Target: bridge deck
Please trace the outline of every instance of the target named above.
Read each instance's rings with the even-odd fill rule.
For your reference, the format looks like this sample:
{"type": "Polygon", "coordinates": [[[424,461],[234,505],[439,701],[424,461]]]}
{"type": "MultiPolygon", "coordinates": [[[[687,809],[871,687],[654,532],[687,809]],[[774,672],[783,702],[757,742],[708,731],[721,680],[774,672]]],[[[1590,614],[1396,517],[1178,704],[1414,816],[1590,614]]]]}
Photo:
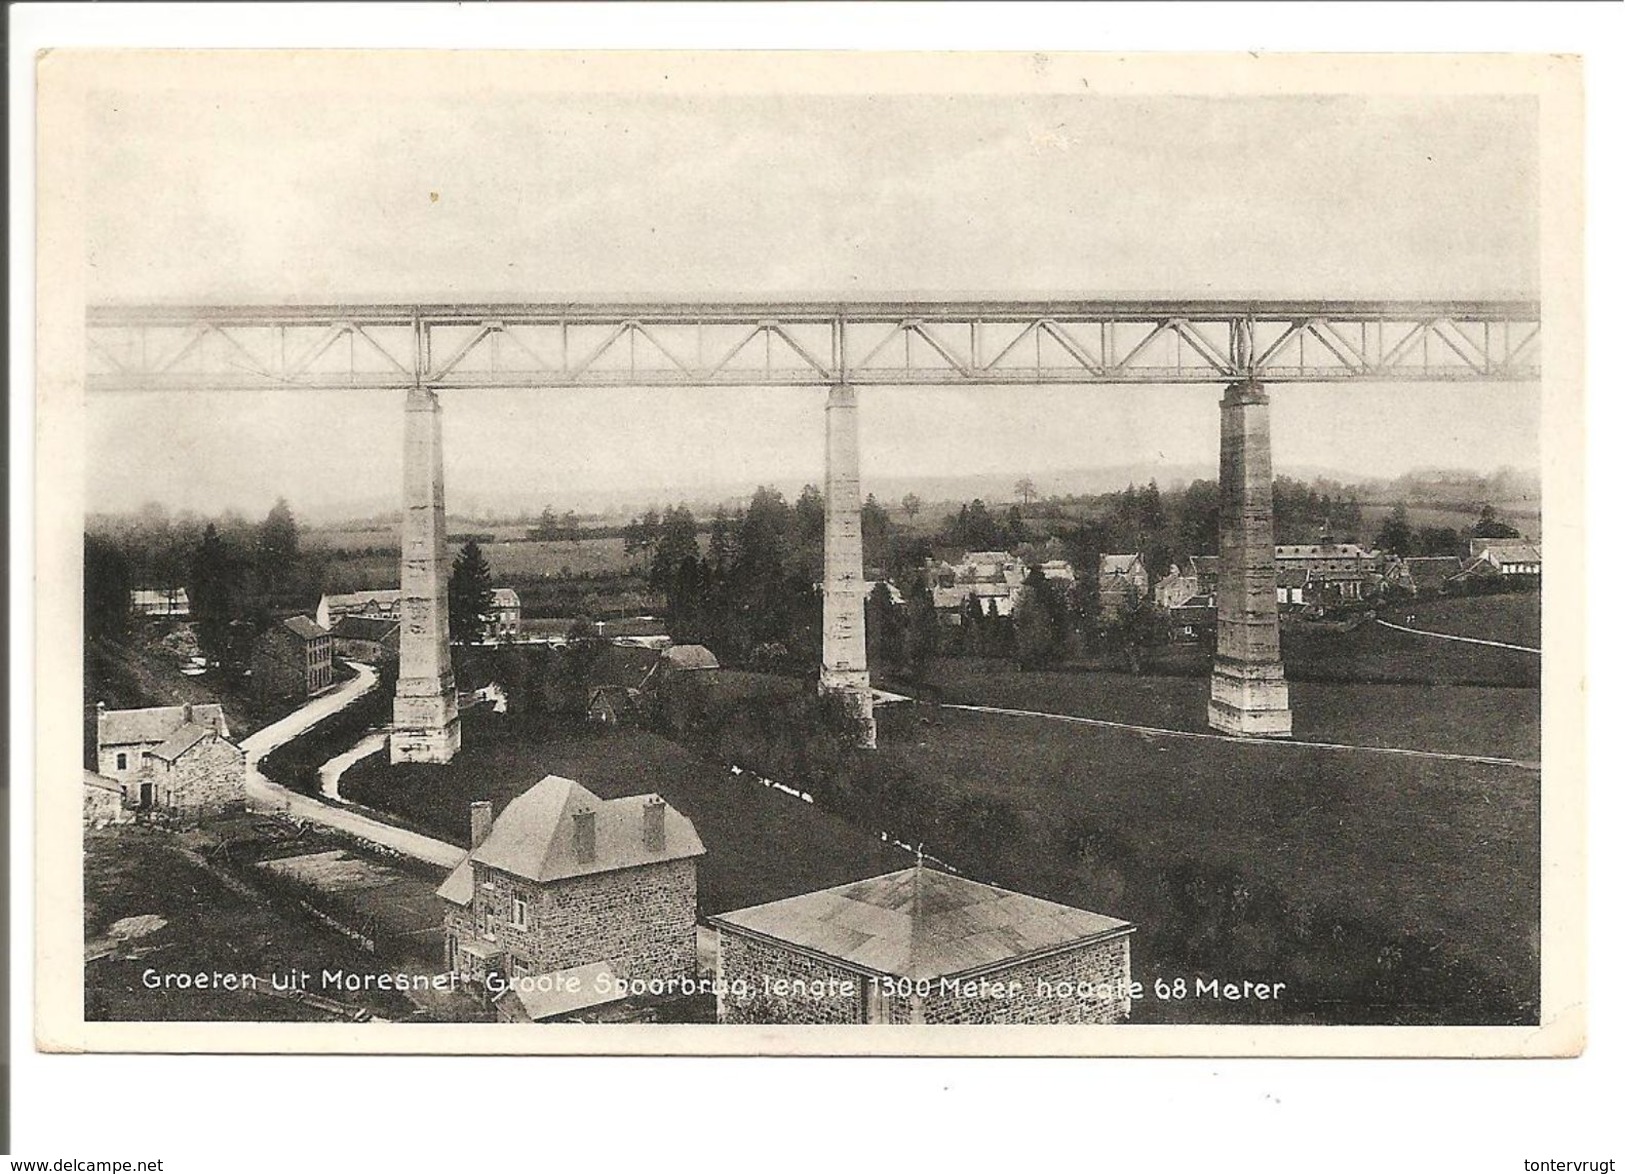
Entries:
{"type": "Polygon", "coordinates": [[[1530,300],[1298,301],[1237,299],[902,299],[898,300],[618,301],[434,304],[257,305],[97,305],[87,310],[88,386],[92,391],[397,388],[549,388],[591,386],[1055,385],[1216,383],[1250,379],[1268,382],[1397,382],[1528,381],[1539,379],[1539,303],[1530,300]]]}

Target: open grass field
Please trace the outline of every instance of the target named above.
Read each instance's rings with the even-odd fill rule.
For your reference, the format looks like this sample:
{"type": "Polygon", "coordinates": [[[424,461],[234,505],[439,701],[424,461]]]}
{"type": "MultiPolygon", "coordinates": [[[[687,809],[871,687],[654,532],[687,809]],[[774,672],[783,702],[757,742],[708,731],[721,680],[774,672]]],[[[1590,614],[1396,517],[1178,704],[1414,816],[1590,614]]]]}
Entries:
{"type": "MultiPolygon", "coordinates": [[[[1292,681],[1289,687],[1296,739],[1534,760],[1539,759],[1540,703],[1538,690],[1447,685],[1345,684],[1292,681]]],[[[1194,732],[1206,732],[1209,685],[1206,677],[1136,675],[1113,672],[1020,672],[983,663],[943,659],[933,663],[931,681],[940,700],[1085,717],[1194,732]]]]}
{"type": "MultiPolygon", "coordinates": [[[[1540,681],[1540,659],[1530,654],[1473,644],[1427,639],[1368,622],[1344,633],[1332,625],[1301,620],[1282,623],[1282,657],[1289,681],[1443,684],[1538,689],[1540,681]]],[[[1450,610],[1482,599],[1440,601],[1438,615],[1456,614],[1450,610]]],[[[1405,607],[1389,615],[1390,622],[1400,622],[1413,611],[1423,614],[1420,608],[1405,607]]],[[[1457,624],[1466,630],[1474,626],[1465,614],[1457,614],[1457,624]]],[[[1507,596],[1503,599],[1527,599],[1522,596],[1507,596]]],[[[1476,635],[1475,631],[1465,630],[1459,634],[1476,635]]]]}
{"type": "Polygon", "coordinates": [[[1539,592],[1521,593],[1431,600],[1397,608],[1386,617],[1392,622],[1409,624],[1420,629],[1474,638],[1500,641],[1535,648],[1541,647],[1541,602],[1539,592]]]}
{"type": "Polygon", "coordinates": [[[451,765],[389,767],[381,755],[365,760],[345,775],[341,791],[346,798],[402,816],[427,833],[457,844],[469,843],[468,803],[477,799],[491,799],[498,815],[510,800],[550,773],[574,779],[605,799],[655,792],[692,820],[708,852],[699,865],[699,911],[702,916],[774,900],[894,870],[911,860],[903,852],[790,795],[750,782],[652,732],[629,728],[561,733],[545,739],[529,738],[494,714],[465,714],[462,749],[451,765]]]}
{"type": "MultiPolygon", "coordinates": [[[[1538,773],[1525,770],[1329,751],[1154,737],[1035,719],[934,710],[911,741],[881,746],[881,762],[1009,803],[1049,851],[1010,866],[1029,868],[1043,895],[1135,920],[1148,931],[1141,956],[1152,969],[1193,943],[1157,934],[1168,922],[1191,923],[1185,902],[1210,902],[1216,888],[1230,923],[1215,968],[1238,978],[1271,976],[1236,972],[1252,964],[1312,990],[1318,973],[1343,979],[1406,940],[1440,960],[1467,964],[1482,992],[1438,991],[1429,996],[1532,1013],[1538,981],[1539,896],[1538,773]]],[[[1394,1005],[1354,1015],[1406,1022],[1404,984],[1382,997],[1394,1005]]],[[[1312,1013],[1338,1021],[1340,1009],[1320,1005],[1312,1013]]],[[[1288,1015],[1309,1011],[1301,1001],[1281,1008],[1288,1015]]]]}

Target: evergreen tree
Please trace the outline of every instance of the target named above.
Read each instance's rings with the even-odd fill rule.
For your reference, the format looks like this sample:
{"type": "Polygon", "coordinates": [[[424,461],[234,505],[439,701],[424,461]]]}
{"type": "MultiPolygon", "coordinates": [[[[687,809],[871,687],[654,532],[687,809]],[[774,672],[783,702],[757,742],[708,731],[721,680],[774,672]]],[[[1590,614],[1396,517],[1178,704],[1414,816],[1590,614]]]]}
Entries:
{"type": "Polygon", "coordinates": [[[470,643],[482,639],[492,606],[493,592],[490,569],[478,544],[470,539],[461,550],[454,560],[449,582],[448,603],[451,640],[458,643],[470,643]]]}
{"type": "Polygon", "coordinates": [[[939,639],[938,622],[929,584],[924,574],[916,574],[906,594],[906,643],[905,652],[910,673],[917,679],[923,674],[931,658],[937,651],[939,639]]]}
{"type": "Polygon", "coordinates": [[[871,662],[881,662],[895,666],[903,662],[906,651],[907,627],[899,608],[893,604],[888,583],[878,581],[865,602],[867,647],[871,662]]]}
{"type": "Polygon", "coordinates": [[[1060,619],[1065,604],[1057,598],[1054,587],[1038,568],[1034,566],[1025,580],[1020,598],[1013,611],[1017,660],[1021,668],[1044,667],[1059,659],[1064,644],[1065,630],[1060,619]]]}
{"type": "Polygon", "coordinates": [[[1413,554],[1416,543],[1414,533],[1409,523],[1405,504],[1401,502],[1395,505],[1389,516],[1384,522],[1378,534],[1377,544],[1380,549],[1403,558],[1413,554]]]}
{"type": "Polygon", "coordinates": [[[127,630],[131,611],[132,578],[127,558],[117,546],[101,538],[87,534],[84,539],[84,615],[86,637],[92,638],[121,635],[127,630]]]}
{"type": "Polygon", "coordinates": [[[1500,521],[1493,506],[1486,504],[1482,509],[1478,523],[1473,528],[1472,537],[1497,539],[1502,538],[1516,538],[1521,537],[1520,531],[1500,521]]]}
{"type": "Polygon", "coordinates": [[[214,524],[210,523],[206,528],[193,558],[189,596],[199,644],[205,656],[217,664],[234,659],[234,651],[231,645],[231,627],[238,603],[239,567],[214,524]]]}
{"type": "Polygon", "coordinates": [[[668,509],[658,526],[653,542],[654,551],[650,566],[649,578],[651,587],[668,595],[668,608],[671,603],[670,595],[677,578],[678,569],[688,560],[697,560],[699,556],[697,524],[690,511],[684,505],[668,509]]]}

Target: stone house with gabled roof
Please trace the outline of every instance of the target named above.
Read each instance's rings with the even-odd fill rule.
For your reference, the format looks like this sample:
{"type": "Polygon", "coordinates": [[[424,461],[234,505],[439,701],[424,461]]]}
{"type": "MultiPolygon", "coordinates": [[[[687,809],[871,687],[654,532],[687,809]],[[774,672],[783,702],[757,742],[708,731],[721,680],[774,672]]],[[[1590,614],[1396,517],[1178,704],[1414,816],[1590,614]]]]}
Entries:
{"type": "Polygon", "coordinates": [[[544,1018],[541,991],[563,973],[598,964],[627,983],[669,983],[693,976],[696,966],[697,860],[706,850],[691,822],[654,793],[604,801],[573,780],[550,775],[510,802],[494,820],[489,802],[471,804],[471,849],[437,891],[447,907],[444,924],[446,968],[480,984],[498,976],[506,988],[496,1007],[501,1018],[531,1021],[544,1018]]]}
{"type": "Polygon", "coordinates": [[[126,807],[162,814],[187,822],[240,811],[246,806],[246,763],[242,750],[227,739],[225,718],[218,704],[119,710],[98,709],[98,772],[119,784],[126,807]]]}
{"type": "Polygon", "coordinates": [[[231,736],[222,707],[216,702],[130,709],[109,709],[103,704],[97,705],[97,773],[124,783],[142,773],[145,753],[161,745],[183,726],[191,724],[213,728],[223,739],[231,736]]]}
{"type": "Polygon", "coordinates": [[[1042,1024],[1116,1023],[1128,1018],[1131,1003],[1129,938],[1136,927],[1125,921],[1006,890],[919,865],[901,871],[709,918],[718,930],[717,994],[719,1023],[1042,1024]]]}

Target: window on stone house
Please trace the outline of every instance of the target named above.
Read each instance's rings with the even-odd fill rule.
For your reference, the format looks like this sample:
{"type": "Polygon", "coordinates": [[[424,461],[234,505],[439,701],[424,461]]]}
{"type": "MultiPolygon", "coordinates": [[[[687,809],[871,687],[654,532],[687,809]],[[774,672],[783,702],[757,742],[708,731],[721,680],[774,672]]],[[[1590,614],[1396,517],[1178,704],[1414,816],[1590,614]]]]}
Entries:
{"type": "Polygon", "coordinates": [[[123,770],[127,769],[128,763],[128,758],[127,754],[121,752],[116,755],[116,769],[123,770]]]}
{"type": "Polygon", "coordinates": [[[526,898],[516,896],[512,900],[511,919],[513,926],[522,929],[528,928],[528,903],[526,898]]]}

